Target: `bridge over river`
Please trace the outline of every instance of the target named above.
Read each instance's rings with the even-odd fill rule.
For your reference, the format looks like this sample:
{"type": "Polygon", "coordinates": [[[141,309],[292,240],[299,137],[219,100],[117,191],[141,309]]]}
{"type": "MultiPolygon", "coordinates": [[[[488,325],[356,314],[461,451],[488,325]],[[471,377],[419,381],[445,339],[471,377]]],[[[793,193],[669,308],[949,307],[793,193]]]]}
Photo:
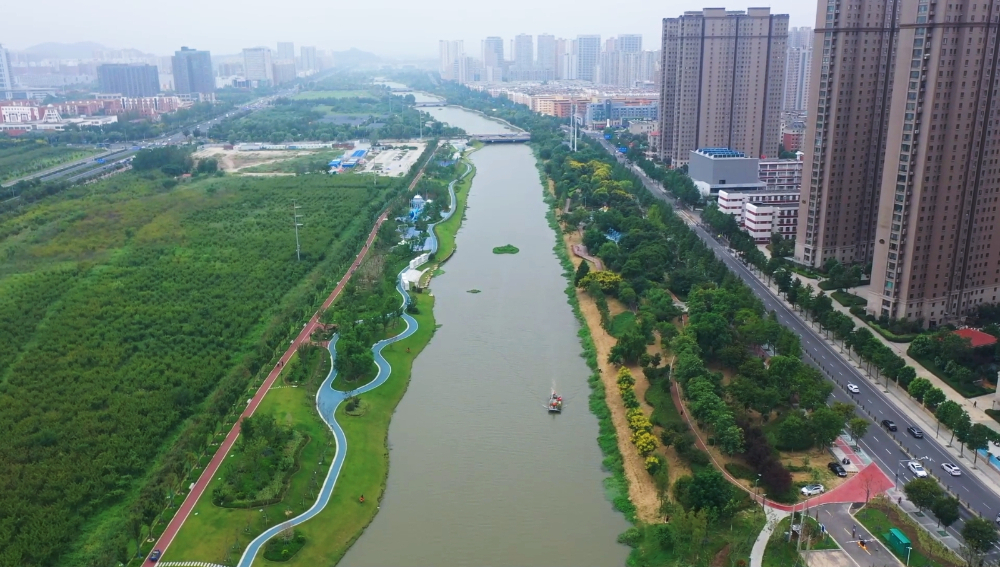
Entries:
{"type": "Polygon", "coordinates": [[[524,132],[520,132],[516,133],[488,134],[470,136],[470,139],[486,143],[521,143],[530,141],[531,137],[530,133],[524,132]]]}

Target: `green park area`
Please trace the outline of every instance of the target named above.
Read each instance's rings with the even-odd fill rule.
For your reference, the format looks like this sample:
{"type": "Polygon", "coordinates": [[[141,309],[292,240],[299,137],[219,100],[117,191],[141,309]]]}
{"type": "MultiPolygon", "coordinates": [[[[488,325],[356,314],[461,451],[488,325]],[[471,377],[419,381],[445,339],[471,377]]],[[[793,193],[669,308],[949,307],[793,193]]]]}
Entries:
{"type": "MultiPolygon", "coordinates": [[[[0,447],[0,477],[5,483],[1,506],[24,520],[23,529],[0,532],[0,547],[17,564],[100,564],[99,558],[135,549],[135,542],[157,534],[173,511],[168,496],[181,497],[241,408],[301,326],[343,275],[379,213],[410,179],[403,178],[373,187],[357,177],[306,176],[262,178],[220,176],[190,159],[189,149],[140,151],[133,170],[90,185],[74,187],[0,215],[0,370],[5,408],[0,417],[8,441],[0,447]],[[301,258],[289,222],[292,198],[307,226],[300,230],[301,258]],[[179,182],[176,176],[189,170],[194,176],[179,182]]],[[[313,434],[301,451],[316,451],[323,440],[313,434]]],[[[279,398],[304,389],[276,390],[279,398]]]]}
{"type": "MultiPolygon", "coordinates": [[[[798,551],[839,549],[839,547],[828,534],[821,533],[819,523],[813,518],[806,516],[802,529],[789,534],[791,524],[791,517],[787,517],[781,520],[774,529],[765,549],[762,563],[763,567],[794,567],[806,564],[798,551]],[[802,540],[799,542],[800,532],[802,540]]],[[[801,521],[801,514],[797,513],[795,522],[798,526],[801,521]]]]}
{"type": "Polygon", "coordinates": [[[62,164],[79,160],[103,151],[90,147],[59,145],[53,145],[41,139],[25,138],[27,139],[0,139],[0,182],[5,182],[56,167],[62,164]]]}
{"type": "Polygon", "coordinates": [[[906,517],[901,510],[881,497],[871,502],[854,516],[871,533],[877,537],[883,548],[889,550],[901,561],[913,567],[957,567],[962,561],[912,520],[906,517]],[[892,528],[900,529],[911,542],[912,549],[907,559],[907,553],[895,549],[889,542],[888,536],[892,528]]]}
{"type": "Polygon", "coordinates": [[[305,91],[295,94],[291,98],[295,100],[308,100],[346,98],[358,98],[376,96],[372,91],[358,90],[319,90],[317,91],[305,91]]]}

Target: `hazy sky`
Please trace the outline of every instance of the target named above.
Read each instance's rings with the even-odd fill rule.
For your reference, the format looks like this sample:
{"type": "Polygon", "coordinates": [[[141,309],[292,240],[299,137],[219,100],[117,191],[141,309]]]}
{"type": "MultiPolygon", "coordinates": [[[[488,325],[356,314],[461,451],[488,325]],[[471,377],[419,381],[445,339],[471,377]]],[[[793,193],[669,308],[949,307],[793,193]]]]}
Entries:
{"type": "MultiPolygon", "coordinates": [[[[769,3],[733,4],[638,0],[615,2],[604,0],[506,0],[490,2],[471,0],[383,0],[366,1],[272,0],[174,0],[164,3],[126,3],[111,9],[96,8],[97,4],[75,0],[45,0],[43,12],[47,14],[42,25],[25,25],[20,18],[0,18],[0,44],[16,50],[47,41],[67,42],[92,41],[116,48],[133,48],[166,56],[183,45],[223,54],[237,52],[244,47],[264,45],[274,49],[277,41],[292,41],[299,45],[314,45],[322,49],[344,50],[354,47],[389,57],[436,58],[438,39],[464,39],[468,54],[478,56],[482,37],[497,34],[507,40],[520,33],[535,35],[545,33],[568,38],[581,34],[597,34],[608,37],[624,33],[642,33],[645,49],[655,49],[660,40],[660,20],[702,7],[745,8],[769,3]]],[[[771,0],[772,13],[789,13],[792,26],[813,26],[817,0],[771,0]]]]}

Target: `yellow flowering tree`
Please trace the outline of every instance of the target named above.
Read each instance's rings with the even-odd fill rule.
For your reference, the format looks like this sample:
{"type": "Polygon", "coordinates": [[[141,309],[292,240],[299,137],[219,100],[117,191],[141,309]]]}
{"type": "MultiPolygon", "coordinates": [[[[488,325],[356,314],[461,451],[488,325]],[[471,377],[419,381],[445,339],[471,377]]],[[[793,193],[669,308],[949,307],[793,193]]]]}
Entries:
{"type": "Polygon", "coordinates": [[[657,448],[657,442],[654,436],[649,431],[636,431],[632,436],[631,440],[636,447],[639,453],[644,457],[648,456],[657,448]]]}

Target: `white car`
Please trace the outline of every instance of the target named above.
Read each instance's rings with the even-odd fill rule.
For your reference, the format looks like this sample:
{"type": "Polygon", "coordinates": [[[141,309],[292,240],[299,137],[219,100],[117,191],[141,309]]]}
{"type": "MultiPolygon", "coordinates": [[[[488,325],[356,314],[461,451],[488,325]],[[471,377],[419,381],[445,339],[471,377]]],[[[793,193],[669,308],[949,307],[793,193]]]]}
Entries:
{"type": "Polygon", "coordinates": [[[962,473],[959,467],[952,463],[943,463],[942,467],[946,472],[952,476],[961,476],[962,473]]]}
{"type": "Polygon", "coordinates": [[[853,394],[856,394],[860,392],[860,390],[858,386],[852,383],[848,383],[847,386],[847,390],[853,394]]]}
{"type": "Polygon", "coordinates": [[[910,470],[914,475],[915,477],[922,478],[929,476],[926,471],[918,461],[909,461],[907,465],[910,470]]]}
{"type": "Polygon", "coordinates": [[[824,493],[826,488],[821,484],[813,484],[805,486],[801,489],[801,493],[806,496],[813,496],[824,493]]]}

